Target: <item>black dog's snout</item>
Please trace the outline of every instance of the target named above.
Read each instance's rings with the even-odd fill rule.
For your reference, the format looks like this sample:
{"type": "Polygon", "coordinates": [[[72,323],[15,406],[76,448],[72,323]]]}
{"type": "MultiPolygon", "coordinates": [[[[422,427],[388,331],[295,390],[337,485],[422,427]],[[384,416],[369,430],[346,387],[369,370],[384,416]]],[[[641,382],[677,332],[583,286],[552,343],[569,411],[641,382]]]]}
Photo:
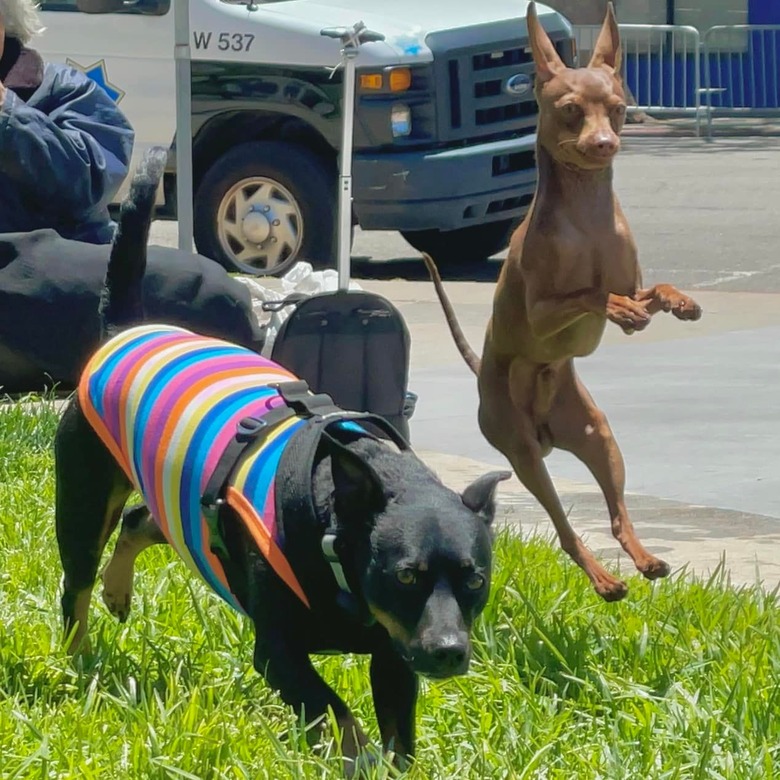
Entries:
{"type": "Polygon", "coordinates": [[[461,644],[453,644],[436,649],[433,654],[434,660],[439,664],[443,666],[458,667],[465,661],[467,650],[465,646],[461,644]]]}
{"type": "Polygon", "coordinates": [[[450,675],[462,673],[467,668],[469,659],[469,648],[467,638],[453,636],[445,639],[439,644],[430,650],[430,656],[437,672],[443,675],[450,675]]]}

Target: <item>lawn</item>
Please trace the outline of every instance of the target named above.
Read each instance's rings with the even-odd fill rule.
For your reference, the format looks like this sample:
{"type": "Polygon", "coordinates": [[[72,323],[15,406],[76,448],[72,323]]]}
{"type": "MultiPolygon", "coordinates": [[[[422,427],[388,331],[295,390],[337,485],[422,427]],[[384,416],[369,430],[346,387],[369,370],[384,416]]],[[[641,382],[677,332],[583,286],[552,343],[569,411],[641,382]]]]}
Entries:
{"type": "MultiPolygon", "coordinates": [[[[780,772],[780,620],[776,597],[754,588],[731,588],[722,572],[705,582],[679,576],[653,585],[632,577],[629,598],[615,605],[600,602],[582,574],[544,539],[520,539],[503,532],[497,542],[497,566],[492,599],[475,632],[475,657],[468,677],[423,685],[418,716],[418,759],[408,778],[753,778],[773,778],[780,772]]],[[[252,637],[248,624],[193,579],[166,548],[149,549],[139,561],[135,604],[128,624],[118,625],[104,609],[96,588],[92,629],[95,657],[76,666],[60,651],[59,566],[53,527],[54,487],[51,446],[57,415],[50,402],[37,406],[9,405],[0,411],[0,778],[340,778],[332,740],[315,753],[305,746],[300,725],[251,667],[252,637]]],[[[322,673],[351,705],[372,736],[377,738],[364,658],[344,656],[318,660],[322,673]]],[[[392,769],[379,765],[372,776],[392,777],[392,769]]]]}

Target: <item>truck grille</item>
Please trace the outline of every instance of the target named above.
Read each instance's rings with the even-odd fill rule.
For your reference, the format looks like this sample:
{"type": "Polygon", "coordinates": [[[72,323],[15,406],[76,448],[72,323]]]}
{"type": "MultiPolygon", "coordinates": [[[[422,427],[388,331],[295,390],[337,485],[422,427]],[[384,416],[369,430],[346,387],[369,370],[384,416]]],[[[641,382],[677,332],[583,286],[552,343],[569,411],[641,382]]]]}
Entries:
{"type": "Polygon", "coordinates": [[[506,84],[509,79],[520,74],[533,78],[534,68],[530,53],[516,43],[503,46],[487,46],[447,52],[445,78],[437,78],[437,84],[446,85],[439,103],[439,119],[440,141],[477,140],[489,136],[524,135],[535,132],[537,109],[532,89],[519,96],[506,92],[506,84]]]}
{"type": "MultiPolygon", "coordinates": [[[[532,87],[520,94],[512,94],[507,91],[507,82],[514,77],[533,79],[534,67],[529,44],[525,38],[506,39],[506,26],[495,28],[497,33],[491,42],[486,26],[462,31],[461,40],[470,38],[474,43],[453,46],[454,38],[446,33],[432,33],[426,40],[434,55],[437,90],[437,117],[439,141],[446,143],[459,142],[479,142],[487,138],[516,137],[535,133],[538,111],[532,87]]],[[[522,29],[522,20],[517,20],[517,29],[522,29]]]]}

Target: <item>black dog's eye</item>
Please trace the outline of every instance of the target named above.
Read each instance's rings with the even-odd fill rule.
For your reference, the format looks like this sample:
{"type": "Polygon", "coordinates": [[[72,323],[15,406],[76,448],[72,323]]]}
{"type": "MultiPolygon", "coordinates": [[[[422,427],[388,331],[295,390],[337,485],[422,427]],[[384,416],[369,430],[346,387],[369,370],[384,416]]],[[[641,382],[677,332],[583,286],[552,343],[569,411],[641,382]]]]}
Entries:
{"type": "Polygon", "coordinates": [[[409,586],[415,584],[417,580],[417,574],[415,570],[410,568],[405,568],[397,570],[396,577],[401,584],[409,586]]]}
{"type": "Polygon", "coordinates": [[[468,589],[474,591],[481,589],[486,583],[485,577],[478,573],[474,572],[467,577],[465,584],[468,589]]]}

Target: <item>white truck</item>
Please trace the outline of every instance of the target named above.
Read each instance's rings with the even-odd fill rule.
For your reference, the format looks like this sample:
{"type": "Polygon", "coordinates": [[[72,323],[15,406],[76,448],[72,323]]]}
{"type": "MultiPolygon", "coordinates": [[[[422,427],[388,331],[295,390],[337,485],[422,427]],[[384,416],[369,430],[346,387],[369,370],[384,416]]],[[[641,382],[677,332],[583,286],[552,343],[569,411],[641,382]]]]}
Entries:
{"type": "MultiPolygon", "coordinates": [[[[189,0],[192,108],[194,235],[197,250],[233,270],[267,273],[293,255],[330,265],[335,257],[338,154],[342,116],[343,70],[331,70],[340,61],[339,43],[320,34],[324,27],[350,27],[359,20],[386,40],[362,45],[358,61],[353,164],[353,222],[365,230],[398,230],[414,246],[448,262],[489,256],[505,246],[509,231],[527,209],[536,181],[534,154],[536,118],[532,63],[525,22],[526,2],[519,0],[259,0],[250,2],[189,0]]],[[[40,0],[45,29],[37,47],[47,59],[71,63],[99,82],[120,105],[136,130],[135,159],[152,145],[176,146],[174,14],[170,0],[40,0]],[[91,6],[102,13],[83,13],[78,9],[91,6]]],[[[539,17],[565,61],[573,65],[575,54],[571,28],[564,16],[538,5],[539,17]]],[[[161,216],[176,217],[175,158],[173,153],[158,205],[161,216]]]]}

